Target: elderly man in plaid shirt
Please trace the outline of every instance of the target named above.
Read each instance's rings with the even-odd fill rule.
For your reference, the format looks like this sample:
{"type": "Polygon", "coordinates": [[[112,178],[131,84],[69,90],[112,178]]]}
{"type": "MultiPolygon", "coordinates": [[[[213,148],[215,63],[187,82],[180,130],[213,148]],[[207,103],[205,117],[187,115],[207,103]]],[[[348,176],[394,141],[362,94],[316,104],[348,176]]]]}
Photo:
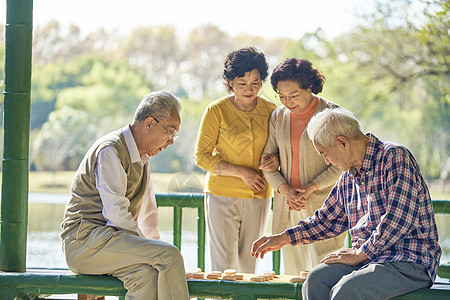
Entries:
{"type": "Polygon", "coordinates": [[[312,269],[302,287],[302,299],[386,299],[421,288],[431,286],[436,276],[441,254],[432,204],[428,189],[418,165],[411,152],[402,145],[381,141],[372,134],[364,134],[358,121],[351,112],[341,108],[324,110],[315,115],[308,124],[307,132],[316,149],[324,158],[326,162],[338,166],[343,172],[324,204],[313,216],[299,222],[296,226],[276,235],[262,237],[253,243],[252,255],[261,258],[269,251],[275,251],[287,244],[295,245],[311,243],[315,241],[330,238],[349,230],[353,249],[341,249],[326,256],[319,265],[312,269]]]}

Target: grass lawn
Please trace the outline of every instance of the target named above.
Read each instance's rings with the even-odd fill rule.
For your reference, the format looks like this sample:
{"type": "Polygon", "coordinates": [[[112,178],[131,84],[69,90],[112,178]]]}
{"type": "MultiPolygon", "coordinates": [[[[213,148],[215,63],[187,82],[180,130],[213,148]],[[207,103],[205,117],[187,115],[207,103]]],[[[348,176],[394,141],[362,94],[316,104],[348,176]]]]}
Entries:
{"type": "MultiPolygon", "coordinates": [[[[204,174],[196,173],[152,173],[151,176],[156,193],[163,193],[179,191],[188,192],[194,192],[201,191],[204,180],[204,174]]],[[[75,172],[76,171],[46,172],[40,172],[35,171],[30,172],[29,183],[29,191],[33,193],[69,193],[70,188],[75,172]]]]}

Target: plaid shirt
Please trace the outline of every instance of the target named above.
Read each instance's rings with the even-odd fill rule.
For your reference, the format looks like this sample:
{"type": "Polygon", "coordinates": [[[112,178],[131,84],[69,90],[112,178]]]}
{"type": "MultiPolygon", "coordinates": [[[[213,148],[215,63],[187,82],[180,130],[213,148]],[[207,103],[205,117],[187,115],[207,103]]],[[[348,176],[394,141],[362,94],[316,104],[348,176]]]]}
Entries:
{"type": "Polygon", "coordinates": [[[428,274],[431,280],[435,279],[441,253],[432,204],[427,186],[421,175],[420,169],[412,154],[402,145],[380,141],[373,134],[367,134],[369,141],[363,162],[359,171],[353,168],[349,171],[343,172],[324,204],[313,216],[299,222],[297,226],[286,230],[292,245],[303,244],[336,236],[349,229],[353,249],[360,249],[369,258],[369,262],[377,263],[401,261],[415,262],[426,266],[428,274]]]}

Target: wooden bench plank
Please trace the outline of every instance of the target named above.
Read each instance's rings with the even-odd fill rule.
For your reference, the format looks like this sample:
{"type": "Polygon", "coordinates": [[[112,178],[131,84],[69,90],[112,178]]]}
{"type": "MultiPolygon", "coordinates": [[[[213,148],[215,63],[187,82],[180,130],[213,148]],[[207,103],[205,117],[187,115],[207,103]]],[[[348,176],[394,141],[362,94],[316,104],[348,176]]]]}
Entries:
{"type": "MultiPolygon", "coordinates": [[[[121,281],[114,277],[105,275],[78,275],[66,270],[53,270],[35,270],[22,273],[6,272],[0,272],[0,299],[12,299],[17,296],[23,299],[31,299],[36,296],[58,294],[78,294],[112,296],[124,296],[126,292],[121,281]]],[[[236,299],[244,295],[253,299],[262,298],[269,299],[274,298],[297,299],[301,299],[301,284],[261,282],[236,282],[221,280],[202,280],[188,279],[188,285],[191,297],[208,297],[231,298],[236,299]]],[[[395,299],[428,299],[439,300],[450,299],[450,283],[446,284],[436,284],[430,289],[423,289],[404,295],[394,298],[395,299]]]]}

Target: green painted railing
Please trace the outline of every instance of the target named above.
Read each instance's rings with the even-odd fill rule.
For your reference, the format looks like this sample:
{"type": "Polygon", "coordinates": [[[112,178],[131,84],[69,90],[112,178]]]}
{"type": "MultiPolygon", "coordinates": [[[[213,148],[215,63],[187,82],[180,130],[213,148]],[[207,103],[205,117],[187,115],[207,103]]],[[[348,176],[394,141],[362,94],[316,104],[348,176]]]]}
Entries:
{"type": "MultiPolygon", "coordinates": [[[[157,205],[163,207],[173,207],[174,211],[173,216],[173,241],[174,245],[181,249],[182,229],[182,208],[186,207],[198,209],[198,213],[197,224],[198,230],[197,234],[198,238],[198,267],[205,271],[205,228],[204,195],[201,193],[192,193],[188,194],[184,193],[174,193],[170,194],[157,194],[156,197],[157,205]]],[[[434,200],[432,201],[435,214],[450,214],[450,200],[434,200]]],[[[274,251],[272,255],[273,270],[278,274],[280,274],[280,251],[274,251]]],[[[450,278],[450,271],[448,267],[445,267],[439,274],[440,277],[446,278],[450,278]]],[[[351,247],[350,237],[348,239],[348,247],[351,247]]]]}
{"type": "Polygon", "coordinates": [[[198,267],[205,271],[205,235],[206,227],[205,222],[204,199],[204,195],[200,193],[196,194],[184,194],[157,194],[156,197],[157,205],[160,207],[173,207],[173,244],[181,250],[182,230],[182,208],[198,208],[197,225],[197,255],[198,267]]]}
{"type": "MultiPolygon", "coordinates": [[[[181,250],[182,228],[182,208],[198,208],[197,227],[197,253],[198,267],[205,271],[205,235],[206,227],[205,222],[204,199],[204,193],[173,193],[171,194],[157,194],[156,199],[157,205],[161,207],[173,207],[173,244],[181,250]]],[[[278,274],[280,274],[280,251],[274,251],[272,255],[273,270],[278,274]]]]}
{"type": "MultiPolygon", "coordinates": [[[[119,296],[119,299],[123,299],[126,292],[121,282],[116,278],[108,276],[76,275],[65,269],[28,269],[27,272],[0,272],[0,300],[17,298],[22,299],[35,299],[44,295],[59,294],[81,294],[115,296],[119,296]]],[[[190,280],[187,281],[191,297],[198,297],[243,300],[241,299],[301,299],[301,284],[263,282],[265,283],[241,282],[230,282],[222,280],[190,280]]],[[[198,228],[198,266],[203,269],[205,264],[205,227],[203,194],[156,194],[156,200],[159,207],[174,207],[173,220],[174,227],[173,234],[173,239],[176,246],[181,248],[183,208],[198,208],[198,214],[197,224],[198,228]]],[[[438,283],[431,289],[421,289],[408,294],[397,297],[394,299],[449,299],[450,291],[449,284],[438,283]]],[[[450,200],[434,200],[433,205],[437,214],[450,214],[450,200]]],[[[450,278],[450,265],[446,264],[439,267],[438,275],[442,278],[450,278]]],[[[273,262],[279,266],[279,261],[275,255],[273,262]]]]}
{"type": "MultiPolygon", "coordinates": [[[[126,292],[122,282],[116,278],[111,276],[87,275],[79,275],[71,273],[67,270],[30,270],[25,273],[0,272],[0,300],[23,299],[41,299],[47,295],[75,294],[119,296],[122,300],[126,292]]],[[[188,279],[188,286],[191,297],[198,297],[240,300],[273,299],[301,299],[301,290],[302,284],[298,283],[244,282],[233,282],[222,280],[198,280],[188,279]]],[[[392,299],[417,299],[448,300],[450,295],[450,289],[448,284],[437,284],[432,289],[424,288],[392,299]]]]}

